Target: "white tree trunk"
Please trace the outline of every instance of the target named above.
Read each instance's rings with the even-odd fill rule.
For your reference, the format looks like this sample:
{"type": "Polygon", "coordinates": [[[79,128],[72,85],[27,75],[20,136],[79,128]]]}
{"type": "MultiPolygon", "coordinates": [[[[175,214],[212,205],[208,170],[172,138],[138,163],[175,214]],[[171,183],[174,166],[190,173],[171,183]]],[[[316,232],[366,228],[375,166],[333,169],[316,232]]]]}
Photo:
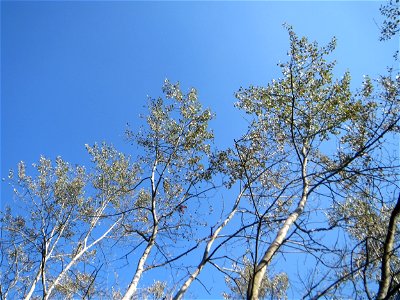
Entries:
{"type": "Polygon", "coordinates": [[[228,224],[235,214],[240,201],[242,196],[246,189],[245,187],[239,194],[231,211],[224,221],[222,222],[211,236],[208,242],[204,251],[203,257],[199,264],[193,273],[189,277],[181,287],[178,291],[173,298],[173,300],[180,300],[188,289],[192,283],[197,277],[200,273],[210,258],[209,253],[211,247],[217,238],[221,230],[228,224]]]}
{"type": "Polygon", "coordinates": [[[107,230],[97,239],[89,245],[86,245],[87,237],[82,245],[80,251],[78,251],[69,263],[57,277],[51,285],[48,290],[46,295],[45,300],[48,300],[52,293],[54,289],[60,281],[71,268],[73,266],[77,263],[81,256],[93,247],[107,236],[109,232],[111,232],[114,227],[118,224],[121,219],[120,217],[108,230],[107,230]]]}
{"type": "Polygon", "coordinates": [[[307,157],[304,157],[304,160],[302,164],[303,189],[301,197],[296,209],[288,217],[285,221],[283,225],[278,232],[274,240],[268,248],[261,260],[258,264],[255,271],[254,276],[250,280],[247,293],[247,298],[253,300],[259,300],[259,292],[261,285],[262,280],[265,276],[266,270],[274,255],[282,244],[290,228],[302,213],[304,209],[305,205],[307,201],[309,188],[309,183],[306,176],[307,176],[306,167],[307,169],[307,157]]]}
{"type": "Polygon", "coordinates": [[[39,267],[39,268],[39,269],[35,278],[32,284],[28,293],[24,298],[24,300],[29,300],[31,298],[34,291],[36,287],[36,285],[39,280],[41,276],[42,265],[42,261],[39,267]]]}
{"type": "Polygon", "coordinates": [[[136,272],[130,284],[129,285],[128,289],[122,299],[123,300],[128,300],[132,299],[132,298],[136,292],[138,283],[142,275],[144,269],[144,265],[149,255],[151,250],[155,243],[155,239],[157,232],[157,227],[153,232],[152,236],[145,249],[138,263],[136,270],[136,272]]]}
{"type": "Polygon", "coordinates": [[[143,253],[137,265],[135,274],[125,294],[121,300],[129,300],[133,297],[136,292],[138,283],[142,275],[144,268],[145,263],[151,251],[151,250],[155,243],[156,238],[158,231],[158,218],[156,212],[156,192],[157,186],[155,182],[155,175],[158,163],[157,158],[153,165],[151,179],[152,196],[152,200],[151,205],[152,205],[153,225],[153,230],[151,236],[143,253]]]}

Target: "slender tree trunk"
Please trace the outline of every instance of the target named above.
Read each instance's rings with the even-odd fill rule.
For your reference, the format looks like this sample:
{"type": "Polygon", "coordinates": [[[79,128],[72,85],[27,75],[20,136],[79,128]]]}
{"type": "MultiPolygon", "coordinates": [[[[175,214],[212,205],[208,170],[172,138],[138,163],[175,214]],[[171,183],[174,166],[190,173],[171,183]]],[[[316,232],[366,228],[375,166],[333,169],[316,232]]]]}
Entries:
{"type": "MultiPolygon", "coordinates": [[[[46,297],[43,299],[48,300],[52,293],[54,289],[61,280],[70,269],[79,261],[80,257],[93,247],[107,236],[112,230],[119,222],[122,219],[120,218],[112,224],[109,229],[104,232],[100,237],[90,244],[86,246],[87,238],[85,240],[81,248],[75,255],[64,269],[57,277],[54,281],[49,288],[47,292],[46,297]]],[[[92,231],[89,231],[87,237],[91,232],[92,231]]]]}
{"type": "MultiPolygon", "coordinates": [[[[136,292],[138,283],[143,273],[145,263],[151,251],[151,250],[155,243],[158,231],[158,219],[156,211],[156,197],[158,185],[160,178],[156,184],[156,175],[158,163],[158,150],[156,147],[156,153],[155,158],[152,169],[151,176],[150,181],[151,179],[151,189],[152,193],[151,206],[151,211],[153,219],[153,230],[146,247],[137,265],[135,274],[130,284],[129,285],[128,289],[122,299],[123,300],[129,300],[133,297],[136,292]]],[[[163,169],[165,170],[167,166],[163,169]]]]}
{"type": "Polygon", "coordinates": [[[247,294],[247,299],[252,300],[258,300],[259,296],[259,292],[261,285],[262,280],[265,276],[266,270],[274,255],[282,244],[290,228],[302,213],[304,209],[305,205],[307,201],[309,188],[309,183],[306,177],[307,175],[306,169],[307,167],[307,158],[305,155],[302,165],[303,190],[302,193],[301,198],[295,211],[288,216],[280,230],[278,232],[274,240],[268,248],[261,260],[258,264],[252,277],[249,282],[247,294]]]}
{"type": "Polygon", "coordinates": [[[42,266],[42,262],[41,261],[38,272],[32,284],[28,293],[24,298],[24,300],[28,300],[31,299],[33,293],[36,287],[37,282],[38,282],[41,277],[42,266]]]}
{"type": "Polygon", "coordinates": [[[391,279],[390,272],[390,261],[394,245],[394,238],[396,230],[397,224],[397,219],[400,214],[400,193],[397,202],[391,214],[387,231],[387,233],[384,245],[381,270],[381,278],[379,284],[379,288],[377,298],[378,300],[385,299],[389,291],[391,279]]]}
{"type": "Polygon", "coordinates": [[[136,272],[130,284],[129,285],[128,289],[122,299],[123,300],[128,300],[132,299],[132,298],[136,292],[138,283],[142,275],[144,269],[144,265],[149,255],[151,250],[155,243],[155,238],[157,234],[157,227],[155,227],[152,236],[149,241],[138,263],[136,270],[136,272]]]}
{"type": "Polygon", "coordinates": [[[205,262],[203,259],[202,261],[198,266],[196,269],[190,276],[182,286],[173,298],[173,300],[178,300],[182,299],[183,296],[192,283],[197,277],[199,275],[205,264],[205,262]]]}
{"type": "Polygon", "coordinates": [[[247,188],[244,188],[239,194],[236,199],[235,203],[231,211],[228,216],[218,227],[211,236],[207,244],[203,254],[203,257],[196,269],[189,277],[181,287],[173,298],[173,300],[180,300],[186,292],[192,283],[197,277],[200,273],[210,258],[209,252],[213,244],[217,238],[220,232],[230,221],[234,216],[237,210],[237,208],[243,195],[247,188]]]}

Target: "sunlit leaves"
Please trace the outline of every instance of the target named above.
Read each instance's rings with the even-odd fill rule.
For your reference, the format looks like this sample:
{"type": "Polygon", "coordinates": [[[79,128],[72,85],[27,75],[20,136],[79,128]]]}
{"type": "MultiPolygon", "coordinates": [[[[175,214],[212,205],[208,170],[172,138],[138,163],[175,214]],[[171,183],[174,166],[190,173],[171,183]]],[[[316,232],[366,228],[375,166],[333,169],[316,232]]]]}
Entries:
{"type": "Polygon", "coordinates": [[[91,156],[95,166],[95,172],[91,175],[93,187],[100,193],[99,196],[104,195],[107,199],[107,201],[112,201],[117,205],[118,197],[125,196],[132,194],[134,185],[136,184],[139,179],[140,173],[140,166],[136,163],[132,163],[129,156],[119,152],[112,146],[104,144],[101,147],[96,144],[92,147],[86,145],[87,150],[91,156]]]}
{"type": "MultiPolygon", "coordinates": [[[[384,217],[391,209],[383,211],[371,209],[374,201],[382,198],[382,185],[385,181],[394,183],[398,177],[398,167],[384,150],[384,143],[388,141],[386,132],[397,132],[399,127],[399,76],[393,76],[393,71],[375,81],[366,75],[361,88],[356,91],[351,87],[351,77],[349,71],[336,80],[334,72],[335,62],[329,62],[328,57],[336,47],[335,38],[323,48],[304,37],[298,37],[288,25],[290,44],[287,62],[279,64],[283,76],[272,81],[266,86],[252,86],[240,89],[236,94],[237,101],[236,106],[251,116],[248,132],[236,141],[235,148],[222,154],[230,161],[218,166],[230,170],[230,187],[235,179],[250,187],[251,191],[245,195],[249,200],[249,205],[242,208],[259,223],[247,232],[249,248],[255,247],[253,253],[257,254],[262,245],[273,245],[284,227],[274,220],[287,220],[298,215],[302,208],[294,206],[299,200],[302,188],[307,184],[306,193],[308,211],[319,210],[319,204],[314,203],[315,198],[320,200],[323,206],[334,200],[336,211],[329,215],[331,229],[341,225],[360,244],[353,256],[367,260],[368,254],[363,247],[378,249],[385,234],[384,217]],[[271,230],[278,231],[275,240],[269,236],[271,230]],[[341,198],[349,199],[342,203],[341,198]],[[256,241],[251,242],[250,236],[256,241]]],[[[388,182],[385,186],[385,192],[396,192],[396,184],[391,186],[388,182]]],[[[309,235],[300,239],[307,252],[309,235]]],[[[311,221],[306,217],[300,216],[298,223],[305,224],[311,221]]],[[[369,258],[377,260],[381,252],[371,252],[369,258]]],[[[316,241],[311,238],[311,244],[316,241]]],[[[367,271],[372,274],[372,268],[367,271]]]]}
{"type": "Polygon", "coordinates": [[[142,130],[141,134],[137,138],[138,142],[146,148],[149,147],[159,150],[159,155],[163,155],[163,151],[169,151],[176,150],[188,152],[189,150],[196,151],[209,152],[209,146],[208,142],[213,139],[213,134],[208,128],[208,123],[213,117],[209,109],[203,109],[197,99],[197,91],[193,88],[185,96],[181,91],[178,84],[171,84],[167,79],[164,84],[163,90],[166,95],[166,99],[159,98],[157,99],[150,99],[149,108],[150,112],[147,118],[150,131],[142,130]]]}
{"type": "Polygon", "coordinates": [[[141,290],[140,295],[138,295],[138,299],[155,299],[153,300],[163,299],[167,298],[167,296],[171,297],[167,292],[167,283],[162,281],[157,280],[150,286],[141,290]]]}
{"type": "Polygon", "coordinates": [[[179,84],[172,84],[166,79],[162,88],[166,98],[149,99],[149,113],[146,120],[148,126],[141,129],[140,133],[136,135],[128,131],[128,137],[142,146],[146,154],[141,159],[142,163],[142,168],[150,170],[153,164],[157,165],[158,174],[162,179],[165,188],[167,184],[173,188],[168,189],[164,188],[164,191],[168,197],[164,200],[169,202],[170,197],[178,197],[182,190],[179,186],[183,185],[183,182],[192,183],[198,182],[206,179],[210,179],[210,171],[207,166],[211,149],[211,144],[213,140],[213,133],[208,127],[209,122],[213,116],[209,109],[203,109],[198,99],[196,90],[192,87],[186,95],[181,90],[179,84]]]}
{"type": "Polygon", "coordinates": [[[137,179],[138,168],[124,156],[108,145],[87,147],[95,167],[88,172],[81,166],[72,166],[58,156],[54,162],[42,156],[38,163],[33,165],[32,176],[26,175],[28,169],[22,161],[18,166],[18,177],[12,181],[17,199],[13,206],[14,212],[8,209],[1,215],[2,227],[2,254],[7,256],[7,261],[3,260],[2,266],[8,266],[10,270],[2,275],[2,279],[14,277],[8,280],[6,288],[13,288],[13,295],[21,297],[29,291],[34,292],[38,283],[35,277],[40,276],[46,279],[40,282],[41,288],[57,293],[64,291],[66,297],[72,297],[85,293],[94,288],[92,279],[86,287],[81,287],[68,280],[69,272],[74,271],[75,276],[81,276],[80,283],[93,271],[93,266],[87,266],[85,272],[78,268],[82,264],[93,261],[96,252],[94,246],[107,237],[118,222],[118,208],[121,200],[130,193],[137,179]],[[111,212],[117,216],[102,219],[103,214],[111,212]]]}
{"type": "Polygon", "coordinates": [[[386,40],[391,38],[396,35],[399,31],[400,21],[400,7],[399,0],[390,0],[387,4],[383,5],[380,7],[380,11],[383,16],[385,16],[385,19],[383,23],[383,27],[381,29],[381,40],[386,40]]]}
{"type": "Polygon", "coordinates": [[[333,80],[333,70],[335,63],[326,61],[324,57],[334,50],[336,42],[332,40],[327,46],[320,48],[317,43],[309,43],[306,38],[298,38],[289,26],[289,32],[291,44],[289,53],[289,62],[280,64],[283,77],[273,81],[265,87],[258,87],[252,86],[247,89],[240,89],[236,95],[238,99],[237,106],[245,111],[256,115],[256,128],[270,130],[275,140],[289,142],[294,127],[296,143],[300,143],[316,138],[323,140],[328,139],[330,134],[338,134],[342,123],[351,118],[356,108],[356,104],[351,100],[350,85],[350,74],[346,72],[340,80],[333,80]]]}

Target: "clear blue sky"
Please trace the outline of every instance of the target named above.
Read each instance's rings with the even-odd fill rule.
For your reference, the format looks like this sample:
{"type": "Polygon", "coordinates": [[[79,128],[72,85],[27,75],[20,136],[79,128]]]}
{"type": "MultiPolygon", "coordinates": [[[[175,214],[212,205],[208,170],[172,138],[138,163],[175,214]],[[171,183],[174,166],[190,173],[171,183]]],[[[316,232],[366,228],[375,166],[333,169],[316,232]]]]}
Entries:
{"type": "MultiPolygon", "coordinates": [[[[106,141],[127,152],[135,150],[123,141],[123,132],[128,121],[134,129],[141,123],[138,114],[146,112],[147,96],[160,97],[163,80],[180,81],[184,89],[194,86],[198,89],[201,101],[216,113],[217,118],[212,125],[216,134],[216,141],[221,148],[228,146],[242,133],[246,125],[242,117],[233,107],[235,91],[241,86],[265,84],[279,75],[276,63],[285,61],[289,43],[287,33],[281,25],[285,22],[291,24],[299,35],[305,35],[324,44],[333,36],[337,37],[338,45],[334,58],[338,60],[337,73],[339,77],[346,69],[351,71],[355,87],[361,82],[363,74],[379,75],[385,72],[385,67],[393,64],[392,55],[398,47],[398,41],[379,42],[380,6],[382,2],[327,2],[321,1],[269,2],[48,2],[14,2],[2,1],[1,6],[1,176],[6,177],[9,169],[15,167],[18,161],[23,160],[29,164],[38,160],[41,154],[53,159],[58,155],[73,163],[86,163],[88,158],[83,144],[106,141]]],[[[10,192],[2,182],[1,193],[1,206],[10,201],[10,192]]],[[[211,297],[198,287],[198,296],[211,297]]],[[[220,296],[218,287],[213,290],[213,297],[220,296]]]]}

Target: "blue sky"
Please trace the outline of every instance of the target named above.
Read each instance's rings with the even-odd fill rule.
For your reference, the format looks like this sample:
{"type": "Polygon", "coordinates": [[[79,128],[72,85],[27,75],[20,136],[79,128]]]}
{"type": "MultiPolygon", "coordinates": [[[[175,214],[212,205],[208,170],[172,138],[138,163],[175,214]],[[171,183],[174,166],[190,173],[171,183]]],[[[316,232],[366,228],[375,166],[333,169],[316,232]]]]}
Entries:
{"type": "MultiPolygon", "coordinates": [[[[383,2],[305,1],[285,2],[110,2],[14,2],[2,1],[1,6],[1,176],[6,177],[9,169],[15,167],[18,161],[35,162],[42,155],[53,159],[58,155],[73,163],[88,163],[84,144],[105,141],[112,143],[119,149],[134,154],[135,149],[124,142],[123,135],[126,123],[137,129],[140,124],[139,114],[146,113],[147,96],[156,97],[161,96],[161,86],[166,77],[173,82],[180,81],[184,91],[192,86],[198,89],[201,102],[215,112],[218,118],[212,124],[219,148],[227,147],[244,131],[246,124],[242,115],[232,106],[235,101],[233,94],[242,86],[265,84],[280,75],[277,63],[285,60],[288,47],[288,35],[282,24],[286,22],[292,25],[297,33],[324,44],[333,36],[337,37],[338,45],[333,58],[338,59],[337,76],[348,70],[352,73],[355,87],[360,84],[363,74],[377,75],[385,72],[386,67],[393,64],[392,55],[398,48],[398,41],[379,42],[380,6],[383,2]]],[[[2,206],[12,199],[6,185],[2,182],[1,195],[2,206]]],[[[199,296],[210,297],[199,288],[199,296]]],[[[221,295],[217,291],[214,297],[221,295]]]]}

